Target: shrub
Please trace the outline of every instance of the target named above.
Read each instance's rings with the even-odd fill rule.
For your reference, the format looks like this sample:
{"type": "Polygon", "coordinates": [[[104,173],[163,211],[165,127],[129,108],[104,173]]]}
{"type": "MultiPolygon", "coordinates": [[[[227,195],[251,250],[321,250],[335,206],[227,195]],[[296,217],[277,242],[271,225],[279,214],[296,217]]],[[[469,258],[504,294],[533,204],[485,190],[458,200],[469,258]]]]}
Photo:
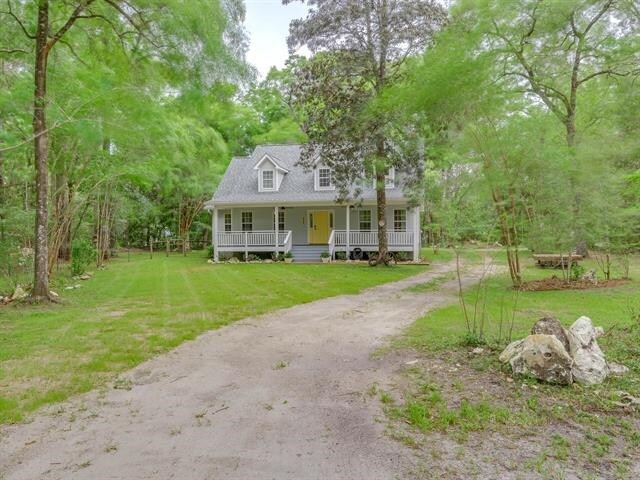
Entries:
{"type": "Polygon", "coordinates": [[[92,243],[86,240],[75,240],[72,242],[71,253],[71,275],[81,275],[85,272],[88,265],[96,259],[96,251],[92,243]]]}
{"type": "Polygon", "coordinates": [[[323,251],[320,255],[321,258],[329,258],[330,256],[329,252],[327,251],[323,251]]]}
{"type": "Polygon", "coordinates": [[[337,260],[345,260],[347,259],[346,252],[336,252],[335,256],[337,260]]]}
{"type": "Polygon", "coordinates": [[[408,253],[403,251],[399,252],[394,253],[394,258],[395,256],[396,261],[403,262],[408,261],[410,258],[408,253]]]}
{"type": "Polygon", "coordinates": [[[290,251],[289,251],[284,254],[284,258],[293,258],[293,253],[290,251]]]}
{"type": "Polygon", "coordinates": [[[580,265],[576,264],[571,266],[571,278],[573,281],[577,281],[581,279],[585,272],[585,268],[580,265]]]}

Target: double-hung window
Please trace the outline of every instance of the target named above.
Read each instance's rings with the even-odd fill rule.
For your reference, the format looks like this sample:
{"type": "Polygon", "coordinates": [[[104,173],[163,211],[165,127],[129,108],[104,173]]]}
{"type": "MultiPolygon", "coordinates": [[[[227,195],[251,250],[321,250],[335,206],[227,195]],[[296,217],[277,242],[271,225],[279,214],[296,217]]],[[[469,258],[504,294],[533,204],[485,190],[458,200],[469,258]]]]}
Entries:
{"type": "Polygon", "coordinates": [[[253,217],[252,212],[248,211],[241,213],[241,223],[242,231],[249,231],[249,232],[253,230],[253,217]]]}
{"type": "MultiPolygon", "coordinates": [[[[283,210],[279,210],[278,213],[278,230],[282,233],[285,229],[285,211],[283,210]]],[[[274,230],[275,228],[275,217],[274,219],[274,230]]]]}
{"type": "Polygon", "coordinates": [[[370,231],[372,224],[372,219],[371,210],[359,210],[359,230],[366,231],[370,231]]]}
{"type": "Polygon", "coordinates": [[[385,177],[385,188],[394,188],[395,186],[395,169],[394,167],[390,167],[388,171],[388,173],[385,177]]]}
{"type": "Polygon", "coordinates": [[[394,231],[405,232],[407,225],[406,209],[394,209],[393,221],[394,231]]]}
{"type": "Polygon", "coordinates": [[[331,189],[333,186],[331,173],[331,169],[326,167],[322,167],[318,169],[318,189],[331,189]]]}
{"type": "Polygon", "coordinates": [[[224,231],[227,232],[231,232],[232,230],[232,216],[231,212],[228,212],[224,213],[224,231]]]}
{"type": "Polygon", "coordinates": [[[274,190],[275,188],[275,183],[274,170],[263,170],[262,173],[262,189],[265,190],[274,190]]]}

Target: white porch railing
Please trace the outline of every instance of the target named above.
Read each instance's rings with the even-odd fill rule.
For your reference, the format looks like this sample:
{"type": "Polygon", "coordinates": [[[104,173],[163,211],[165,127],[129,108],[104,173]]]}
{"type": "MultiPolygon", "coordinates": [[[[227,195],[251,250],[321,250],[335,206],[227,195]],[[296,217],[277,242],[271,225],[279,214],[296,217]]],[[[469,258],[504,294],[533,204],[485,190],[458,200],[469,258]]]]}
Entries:
{"type": "MultiPolygon", "coordinates": [[[[276,231],[233,231],[231,232],[218,232],[216,240],[218,248],[228,249],[233,248],[240,250],[251,249],[255,248],[268,249],[271,247],[276,248],[276,231]]],[[[292,231],[283,231],[278,233],[278,249],[285,253],[291,250],[292,244],[292,231]]]]}
{"type": "Polygon", "coordinates": [[[283,240],[284,248],[284,253],[291,251],[292,247],[292,232],[290,231],[286,231],[286,235],[284,241],[283,240]]]}
{"type": "Polygon", "coordinates": [[[336,231],[332,229],[328,242],[328,251],[331,259],[335,258],[334,257],[335,247],[335,243],[336,231]]]}
{"type": "MultiPolygon", "coordinates": [[[[378,231],[367,231],[353,230],[349,232],[349,245],[351,248],[377,246],[378,244],[378,231]]],[[[409,246],[413,245],[413,232],[405,232],[387,231],[387,238],[389,247],[404,246],[409,246]]],[[[332,233],[332,237],[335,233],[334,246],[346,246],[347,234],[347,230],[336,230],[332,233]]]]}

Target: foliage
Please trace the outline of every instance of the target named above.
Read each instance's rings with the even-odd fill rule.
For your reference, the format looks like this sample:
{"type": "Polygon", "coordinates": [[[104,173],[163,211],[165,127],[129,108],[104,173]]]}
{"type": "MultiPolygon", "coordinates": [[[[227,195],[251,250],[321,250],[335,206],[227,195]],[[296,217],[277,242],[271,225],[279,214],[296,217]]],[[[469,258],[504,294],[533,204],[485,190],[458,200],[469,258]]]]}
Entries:
{"type": "Polygon", "coordinates": [[[375,178],[378,218],[379,250],[383,256],[387,251],[384,210],[386,205],[385,177],[391,167],[407,173],[403,180],[408,188],[421,178],[422,160],[418,137],[411,123],[400,121],[382,100],[383,88],[398,81],[406,58],[420,52],[428,43],[432,35],[444,22],[446,14],[436,2],[424,0],[412,2],[363,2],[356,0],[308,0],[307,4],[313,7],[306,18],[291,22],[288,43],[291,51],[305,44],[314,55],[309,61],[296,61],[294,73],[295,79],[288,92],[309,141],[302,151],[301,164],[311,170],[319,161],[330,168],[340,199],[357,198],[361,189],[351,187],[359,180],[375,178]]]}
{"type": "Polygon", "coordinates": [[[86,267],[96,259],[96,251],[94,246],[88,240],[78,239],[72,242],[71,253],[71,274],[75,276],[85,273],[86,267]]]}

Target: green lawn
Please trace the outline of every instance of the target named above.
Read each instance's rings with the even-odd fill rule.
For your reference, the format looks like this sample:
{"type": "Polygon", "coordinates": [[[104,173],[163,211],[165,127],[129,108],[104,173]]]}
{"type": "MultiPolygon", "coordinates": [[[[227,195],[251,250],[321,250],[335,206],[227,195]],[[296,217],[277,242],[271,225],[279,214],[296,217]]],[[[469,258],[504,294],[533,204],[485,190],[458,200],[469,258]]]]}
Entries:
{"type": "MultiPolygon", "coordinates": [[[[636,279],[627,285],[611,288],[601,288],[585,290],[571,290],[536,292],[514,292],[507,274],[491,277],[481,286],[474,286],[464,293],[471,323],[475,313],[477,328],[484,319],[484,335],[489,342],[504,342],[513,317],[513,338],[519,338],[528,333],[536,320],[544,316],[555,316],[568,326],[580,316],[585,315],[590,317],[596,325],[603,326],[607,330],[613,327],[625,327],[634,323],[633,312],[640,313],[640,256],[632,260],[631,277],[636,279]],[[499,329],[502,317],[502,335],[499,329]]],[[[414,346],[425,347],[450,346],[459,342],[466,333],[466,324],[460,303],[457,303],[431,312],[417,322],[409,329],[406,339],[414,346]]],[[[535,266],[529,254],[524,252],[522,256],[524,260],[523,277],[525,281],[563,274],[560,270],[542,269],[535,266]]],[[[502,251],[488,253],[497,265],[504,265],[506,261],[502,251]]],[[[586,270],[597,267],[592,259],[582,263],[586,270]]],[[[462,254],[468,259],[473,257],[466,252],[462,254]]]]}
{"type": "Polygon", "coordinates": [[[87,391],[113,378],[117,374],[202,333],[248,316],[344,293],[355,293],[365,288],[406,277],[421,272],[425,267],[406,265],[389,268],[371,268],[366,265],[325,264],[240,264],[208,265],[202,255],[158,257],[151,260],[144,253],[112,261],[106,270],[97,271],[93,279],[82,283],[82,289],[63,291],[63,280],[58,278],[56,287],[64,300],[63,305],[0,307],[0,423],[15,422],[44,404],[60,401],[74,394],[87,391]]]}

